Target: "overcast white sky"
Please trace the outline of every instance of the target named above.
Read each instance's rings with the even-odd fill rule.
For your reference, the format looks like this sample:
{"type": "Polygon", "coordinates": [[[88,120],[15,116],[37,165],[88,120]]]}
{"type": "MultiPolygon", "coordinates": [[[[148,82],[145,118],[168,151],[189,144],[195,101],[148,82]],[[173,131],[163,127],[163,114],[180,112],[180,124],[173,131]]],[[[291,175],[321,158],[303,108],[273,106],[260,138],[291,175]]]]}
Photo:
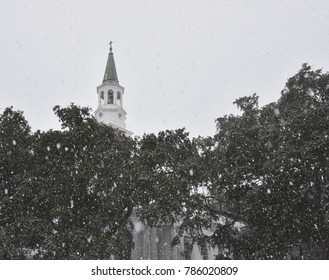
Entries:
{"type": "Polygon", "coordinates": [[[127,112],[127,128],[137,135],[184,127],[194,136],[200,135],[205,136],[215,134],[215,118],[238,111],[232,103],[235,99],[256,92],[260,97],[260,104],[264,105],[278,99],[287,79],[299,70],[302,63],[307,62],[314,67],[329,71],[329,0],[309,0],[274,1],[258,0],[251,1],[233,0],[99,0],[95,1],[85,0],[0,0],[0,111],[11,105],[23,111],[33,130],[57,129],[61,127],[51,109],[56,105],[68,106],[71,102],[96,109],[97,103],[96,86],[101,85],[107,58],[109,41],[113,41],[113,50],[120,84],[125,87],[124,106],[127,112]]]}

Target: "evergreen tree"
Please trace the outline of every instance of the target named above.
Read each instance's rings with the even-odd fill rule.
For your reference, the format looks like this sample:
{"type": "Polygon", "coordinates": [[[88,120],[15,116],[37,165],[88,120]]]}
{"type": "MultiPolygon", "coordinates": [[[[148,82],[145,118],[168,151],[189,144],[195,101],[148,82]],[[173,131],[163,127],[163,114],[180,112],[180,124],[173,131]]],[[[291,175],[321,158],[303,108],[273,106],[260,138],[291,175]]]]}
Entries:
{"type": "Polygon", "coordinates": [[[138,154],[136,164],[138,167],[136,182],[136,190],[140,203],[137,211],[141,218],[147,221],[147,223],[153,226],[164,224],[168,225],[172,225],[176,222],[181,220],[186,214],[191,207],[192,200],[191,198],[196,189],[196,184],[198,176],[197,155],[196,147],[189,138],[187,133],[182,128],[174,131],[165,131],[159,132],[157,136],[153,134],[144,135],[138,142],[138,154]]]}
{"type": "Polygon", "coordinates": [[[34,258],[59,259],[108,259],[112,256],[121,259],[129,259],[132,246],[132,238],[128,226],[133,207],[131,194],[133,189],[131,171],[134,141],[110,127],[97,123],[95,119],[89,115],[89,109],[72,105],[67,108],[54,107],[54,110],[62,122],[63,131],[36,132],[33,136],[33,143],[31,151],[33,155],[33,167],[20,182],[16,192],[4,204],[6,224],[5,225],[4,244],[11,245],[10,258],[22,258],[32,254],[34,258]],[[8,222],[8,213],[12,213],[12,219],[8,222]],[[13,237],[17,242],[13,242],[13,237]]]}
{"type": "Polygon", "coordinates": [[[21,240],[14,234],[10,234],[10,232],[20,231],[14,225],[21,222],[16,220],[16,214],[19,209],[16,209],[16,205],[14,198],[19,192],[21,184],[32,169],[32,149],[31,151],[32,138],[30,128],[21,111],[15,111],[11,108],[5,108],[4,112],[0,115],[0,257],[5,259],[10,258],[12,254],[16,254],[20,259],[24,256],[20,249],[21,245],[21,240]]]}
{"type": "Polygon", "coordinates": [[[327,163],[328,155],[328,117],[329,75],[318,70],[313,71],[306,63],[295,76],[289,79],[280,99],[276,102],[259,109],[256,95],[239,99],[235,102],[243,112],[241,116],[225,116],[217,120],[217,131],[213,153],[215,163],[210,177],[211,185],[211,192],[221,203],[226,222],[218,225],[212,239],[215,244],[226,247],[235,258],[270,258],[281,259],[287,257],[310,258],[328,258],[328,179],[327,163]],[[235,232],[237,222],[242,223],[249,230],[237,236],[235,232]],[[300,248],[300,253],[291,257],[293,249],[300,248]],[[223,232],[225,226],[229,229],[223,232]]]}

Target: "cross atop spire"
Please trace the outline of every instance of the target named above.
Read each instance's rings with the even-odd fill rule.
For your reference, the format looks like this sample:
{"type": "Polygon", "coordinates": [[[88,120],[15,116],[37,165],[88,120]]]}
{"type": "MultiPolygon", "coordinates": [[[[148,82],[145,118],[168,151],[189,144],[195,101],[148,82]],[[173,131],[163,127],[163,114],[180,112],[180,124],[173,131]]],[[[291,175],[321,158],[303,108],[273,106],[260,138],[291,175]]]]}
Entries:
{"type": "Polygon", "coordinates": [[[110,41],[109,46],[110,44],[110,53],[112,53],[112,43],[114,42],[110,41]]]}

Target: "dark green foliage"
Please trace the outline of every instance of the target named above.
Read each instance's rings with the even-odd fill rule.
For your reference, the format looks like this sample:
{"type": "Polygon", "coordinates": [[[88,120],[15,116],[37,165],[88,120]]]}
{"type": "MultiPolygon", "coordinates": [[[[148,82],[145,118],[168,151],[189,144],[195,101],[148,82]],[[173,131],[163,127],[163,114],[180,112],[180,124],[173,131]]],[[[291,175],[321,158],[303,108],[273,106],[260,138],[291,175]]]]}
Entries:
{"type": "MultiPolygon", "coordinates": [[[[211,193],[215,196],[222,199],[225,216],[229,218],[228,226],[233,221],[241,221],[248,230],[238,238],[231,234],[221,232],[213,235],[212,241],[228,250],[234,258],[269,259],[280,259],[288,257],[307,258],[329,258],[328,219],[328,174],[329,100],[329,75],[318,70],[314,71],[306,63],[295,76],[289,79],[280,99],[276,102],[259,109],[256,95],[239,99],[235,102],[243,112],[241,116],[225,116],[217,120],[218,131],[215,137],[216,142],[213,154],[216,161],[213,172],[209,177],[212,182],[211,193]],[[292,256],[292,251],[296,248],[300,249],[300,254],[292,256]]],[[[219,225],[217,231],[224,226],[219,225]]],[[[231,224],[230,231],[235,228],[231,224]]]]}
{"type": "MultiPolygon", "coordinates": [[[[32,256],[36,259],[108,259],[113,256],[118,259],[129,259],[133,247],[132,234],[133,225],[130,219],[132,213],[151,226],[179,224],[179,235],[185,234],[186,256],[190,256],[193,242],[198,243],[204,252],[207,243],[221,249],[217,259],[279,259],[290,258],[329,259],[329,74],[316,70],[305,64],[297,74],[289,79],[278,101],[259,108],[257,94],[239,99],[234,102],[242,112],[241,116],[228,115],[217,119],[217,134],[213,137],[190,139],[185,129],[148,134],[140,138],[132,139],[106,125],[97,122],[90,114],[88,108],[81,108],[72,104],[68,108],[55,107],[54,112],[59,117],[63,130],[32,133],[21,112],[6,108],[0,118],[0,259],[24,259],[32,256]]],[[[172,247],[179,243],[178,235],[172,242],[172,247]]]]}
{"type": "MultiPolygon", "coordinates": [[[[23,258],[32,253],[34,258],[59,259],[108,259],[112,255],[120,259],[129,259],[132,246],[132,238],[128,226],[133,207],[131,195],[133,188],[131,177],[132,161],[134,146],[133,140],[116,131],[110,127],[97,123],[94,118],[90,116],[87,109],[72,105],[68,108],[55,107],[54,110],[67,130],[61,131],[36,132],[34,135],[24,134],[27,139],[34,139],[27,153],[30,157],[31,167],[28,172],[23,172],[21,162],[15,172],[20,172],[15,179],[16,188],[8,193],[1,202],[2,207],[0,224],[4,230],[2,238],[2,254],[9,259],[23,258]]],[[[15,158],[11,157],[8,162],[15,162],[15,158]]],[[[27,140],[22,138],[22,144],[27,140]]],[[[10,129],[15,131],[19,128],[10,129]]]]}
{"type": "Polygon", "coordinates": [[[197,154],[196,146],[192,143],[184,129],[172,131],[159,132],[158,136],[151,134],[142,136],[144,137],[138,140],[139,149],[139,153],[137,157],[138,163],[138,176],[136,179],[136,187],[141,203],[138,211],[139,215],[151,225],[168,224],[173,224],[185,215],[191,201],[191,196],[196,186],[196,181],[198,177],[197,154]]]}

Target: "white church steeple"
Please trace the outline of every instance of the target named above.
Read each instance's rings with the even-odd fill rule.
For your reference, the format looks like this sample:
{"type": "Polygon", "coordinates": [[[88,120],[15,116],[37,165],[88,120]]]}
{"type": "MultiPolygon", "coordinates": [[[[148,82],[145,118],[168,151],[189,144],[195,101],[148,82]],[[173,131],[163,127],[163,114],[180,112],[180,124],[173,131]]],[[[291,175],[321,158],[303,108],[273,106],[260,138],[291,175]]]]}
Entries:
{"type": "Polygon", "coordinates": [[[133,133],[127,130],[125,121],[127,113],[123,108],[123,102],[124,88],[119,83],[115,65],[114,58],[112,50],[112,42],[110,42],[110,49],[107,62],[105,71],[103,81],[101,85],[97,87],[98,101],[98,107],[95,112],[95,116],[98,121],[104,123],[120,130],[126,133],[126,135],[132,135],[133,133]]]}

